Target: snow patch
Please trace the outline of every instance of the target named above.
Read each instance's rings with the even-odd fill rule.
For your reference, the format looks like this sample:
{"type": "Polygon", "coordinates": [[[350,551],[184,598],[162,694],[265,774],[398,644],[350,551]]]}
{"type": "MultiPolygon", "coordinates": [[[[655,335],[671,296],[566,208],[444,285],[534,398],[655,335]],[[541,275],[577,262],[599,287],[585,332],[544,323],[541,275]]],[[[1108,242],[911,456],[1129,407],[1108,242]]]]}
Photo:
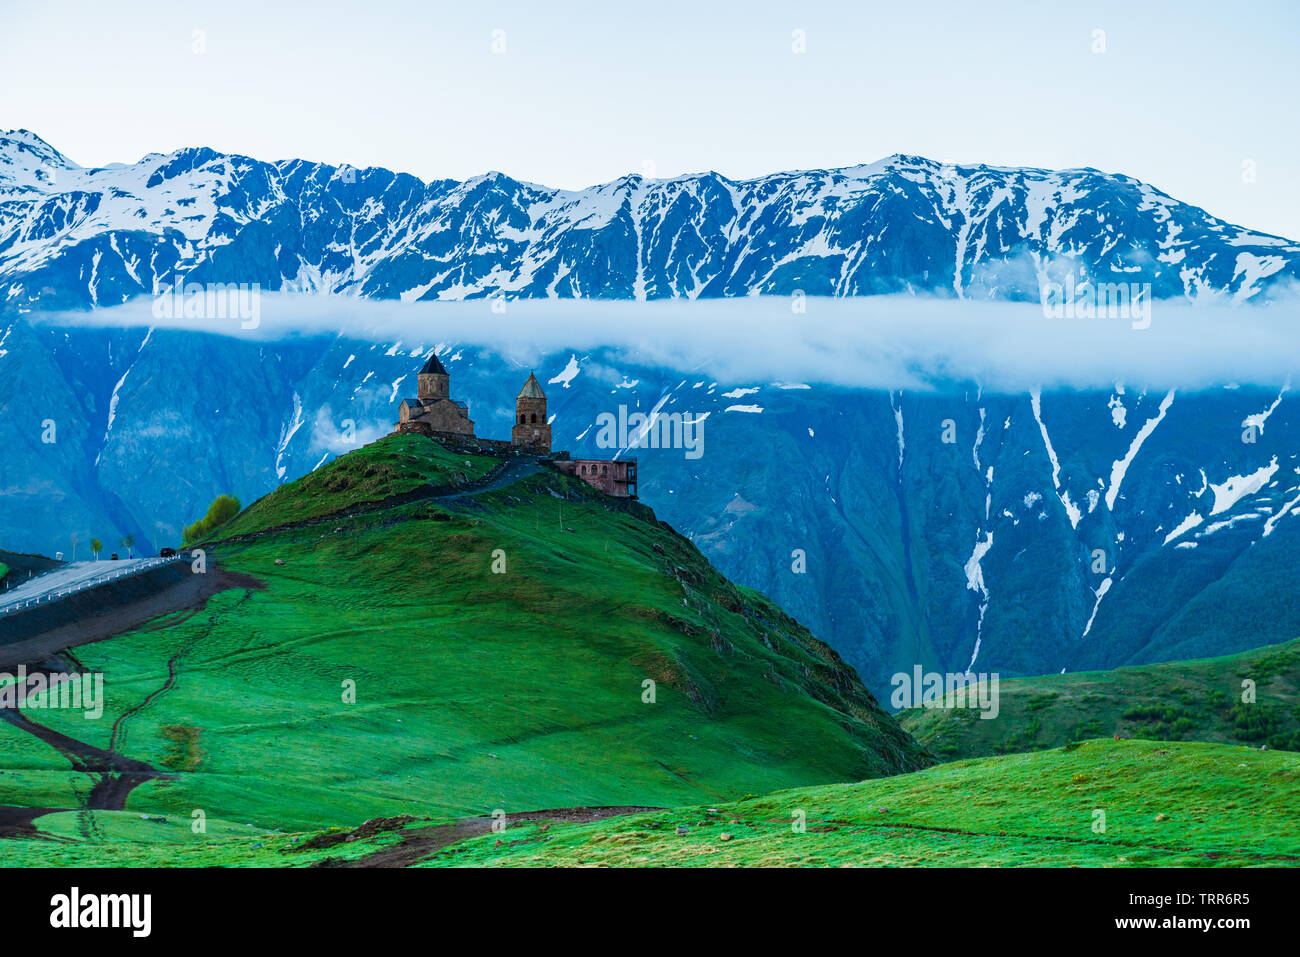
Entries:
{"type": "Polygon", "coordinates": [[[1138,453],[1142,445],[1164,418],[1174,399],[1176,390],[1170,390],[1161,402],[1156,416],[1148,420],[1134,438],[1124,458],[1113,463],[1109,487],[1106,492],[1105,499],[1108,509],[1112,511],[1122,483],[1128,469],[1138,453]]]}
{"type": "Polygon", "coordinates": [[[561,384],[565,389],[569,388],[570,384],[580,371],[580,367],[576,355],[571,355],[570,359],[563,370],[554,377],[548,380],[548,384],[561,384]]]}
{"type": "Polygon", "coordinates": [[[1191,529],[1199,525],[1204,519],[1198,512],[1193,511],[1177,526],[1167,535],[1162,543],[1162,547],[1168,544],[1172,541],[1191,529]]]}
{"type": "Polygon", "coordinates": [[[1277,459],[1275,455],[1270,464],[1244,476],[1231,476],[1223,483],[1211,484],[1210,488],[1214,495],[1214,503],[1210,511],[1210,516],[1218,514],[1231,508],[1243,497],[1257,493],[1271,481],[1278,468],[1277,459]]]}

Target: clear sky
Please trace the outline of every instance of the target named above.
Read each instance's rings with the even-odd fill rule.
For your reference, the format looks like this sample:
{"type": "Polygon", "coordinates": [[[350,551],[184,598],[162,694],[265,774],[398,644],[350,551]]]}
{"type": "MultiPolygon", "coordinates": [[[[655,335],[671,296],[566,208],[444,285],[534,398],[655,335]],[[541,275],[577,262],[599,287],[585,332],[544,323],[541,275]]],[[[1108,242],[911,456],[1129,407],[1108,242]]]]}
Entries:
{"type": "Polygon", "coordinates": [[[712,169],[737,179],[785,169],[854,165],[900,151],[947,162],[1060,167],[1088,166],[1134,176],[1235,223],[1300,239],[1300,133],[1295,102],[1300,86],[1300,1],[1238,2],[867,2],[863,0],[684,0],[515,2],[191,0],[0,0],[0,128],[30,128],[82,166],[134,161],[144,154],[200,144],[270,160],[296,157],[461,179],[491,170],[551,186],[583,187],[635,171],[662,177],[712,169]],[[794,52],[800,30],[806,52],[794,52]]]}

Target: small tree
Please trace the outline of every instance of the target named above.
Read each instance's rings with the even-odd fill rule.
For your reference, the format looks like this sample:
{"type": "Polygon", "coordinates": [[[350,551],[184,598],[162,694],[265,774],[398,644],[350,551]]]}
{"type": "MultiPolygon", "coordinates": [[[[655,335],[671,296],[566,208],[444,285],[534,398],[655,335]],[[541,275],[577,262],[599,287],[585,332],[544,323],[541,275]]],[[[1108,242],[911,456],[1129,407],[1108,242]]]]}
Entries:
{"type": "Polygon", "coordinates": [[[135,542],[133,534],[129,534],[124,536],[121,543],[128,551],[128,557],[133,559],[133,554],[132,549],[135,542]]]}
{"type": "Polygon", "coordinates": [[[233,496],[224,494],[216,497],[211,504],[205,516],[194,524],[187,526],[183,529],[183,545],[189,545],[207,538],[214,530],[234,518],[241,510],[240,500],[233,496]]]}
{"type": "Polygon", "coordinates": [[[99,561],[99,555],[103,548],[103,542],[96,537],[91,539],[90,546],[95,556],[95,560],[99,561]]]}

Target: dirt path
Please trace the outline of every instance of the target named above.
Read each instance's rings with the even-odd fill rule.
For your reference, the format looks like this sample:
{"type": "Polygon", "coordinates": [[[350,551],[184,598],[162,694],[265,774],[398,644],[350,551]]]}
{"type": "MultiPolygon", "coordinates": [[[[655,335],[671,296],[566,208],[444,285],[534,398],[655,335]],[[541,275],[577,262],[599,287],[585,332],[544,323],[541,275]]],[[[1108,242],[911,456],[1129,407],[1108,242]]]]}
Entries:
{"type": "MultiPolygon", "coordinates": [[[[0,648],[0,668],[9,669],[25,664],[29,674],[84,671],[74,655],[66,654],[73,667],[65,668],[57,661],[60,652],[135,629],[152,630],[175,626],[201,610],[213,594],[233,588],[262,589],[262,583],[250,576],[224,571],[211,564],[207,574],[187,576],[184,580],[141,601],[109,608],[102,613],[47,632],[27,640],[0,648]]],[[[165,684],[114,722],[109,750],[98,748],[32,721],[19,709],[0,709],[0,718],[56,749],[69,763],[74,772],[99,775],[79,808],[31,808],[0,805],[0,837],[44,837],[35,827],[33,821],[44,814],[66,811],[124,810],[129,793],[145,781],[169,776],[165,772],[115,751],[125,721],[172,687],[181,650],[169,662],[165,684]]]]}
{"type": "MultiPolygon", "coordinates": [[[[494,820],[491,816],[459,819],[451,824],[424,828],[409,834],[396,844],[360,858],[349,860],[326,858],[313,864],[314,867],[367,868],[393,868],[413,866],[439,851],[473,837],[491,833],[494,820]]],[[[528,812],[507,816],[508,827],[522,822],[567,823],[589,823],[619,816],[663,810],[659,808],[640,806],[615,806],[611,807],[578,807],[528,812]]],[[[345,843],[350,838],[348,834],[331,835],[331,843],[345,843]]],[[[356,830],[365,834],[366,824],[356,830]]],[[[368,833],[378,833],[375,828],[368,833]]]]}
{"type": "Polygon", "coordinates": [[[168,775],[144,762],[129,758],[110,750],[101,749],[31,721],[22,712],[10,709],[0,709],[0,718],[37,738],[59,752],[71,765],[74,772],[100,775],[85,800],[83,808],[31,808],[0,806],[0,837],[43,837],[34,826],[34,819],[45,814],[64,811],[101,810],[124,810],[127,797],[134,788],[149,780],[168,775]]]}

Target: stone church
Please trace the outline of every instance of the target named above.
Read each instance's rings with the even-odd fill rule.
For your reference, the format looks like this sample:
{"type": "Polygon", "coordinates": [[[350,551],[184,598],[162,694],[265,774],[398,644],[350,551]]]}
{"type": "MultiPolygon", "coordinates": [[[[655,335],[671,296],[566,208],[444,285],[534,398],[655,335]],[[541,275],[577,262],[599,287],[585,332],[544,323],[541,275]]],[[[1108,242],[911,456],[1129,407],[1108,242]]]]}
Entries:
{"type": "Polygon", "coordinates": [[[473,422],[469,418],[466,404],[450,399],[449,374],[435,353],[432,353],[417,375],[417,398],[403,399],[399,406],[398,431],[417,431],[429,434],[441,433],[470,439],[474,438],[473,422]]]}
{"type": "Polygon", "coordinates": [[[474,444],[499,452],[519,450],[538,455],[549,455],[551,451],[551,427],[548,421],[546,396],[532,372],[517,397],[515,421],[509,442],[478,438],[475,434],[473,421],[469,418],[467,404],[450,398],[450,375],[435,353],[431,354],[417,375],[417,397],[403,399],[399,405],[399,419],[395,432],[418,432],[455,444],[474,444]]]}
{"type": "MultiPolygon", "coordinates": [[[[522,453],[551,457],[552,430],[548,418],[546,397],[535,375],[531,373],[516,399],[515,417],[509,442],[476,437],[466,404],[450,397],[450,375],[435,353],[431,354],[417,375],[417,397],[401,400],[395,433],[413,432],[427,435],[454,446],[473,446],[496,453],[522,453]]],[[[566,452],[554,455],[555,468],[613,496],[637,498],[636,459],[618,460],[571,460],[566,452]]]]}

